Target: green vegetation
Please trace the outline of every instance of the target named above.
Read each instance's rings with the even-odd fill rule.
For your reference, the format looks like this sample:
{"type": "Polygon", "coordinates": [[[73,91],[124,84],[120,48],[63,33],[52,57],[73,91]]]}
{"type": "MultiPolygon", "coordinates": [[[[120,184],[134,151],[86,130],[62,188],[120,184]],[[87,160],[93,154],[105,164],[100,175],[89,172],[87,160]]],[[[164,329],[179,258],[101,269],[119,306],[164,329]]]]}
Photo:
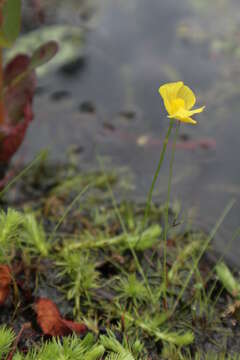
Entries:
{"type": "MultiPolygon", "coordinates": [[[[86,323],[90,333],[82,340],[76,336],[39,343],[39,339],[28,348],[27,356],[22,354],[21,347],[12,359],[47,359],[53,354],[64,359],[119,359],[167,359],[237,359],[238,347],[229,348],[228,341],[238,336],[237,320],[239,315],[238,292],[240,281],[222,261],[211,263],[207,254],[211,251],[210,244],[232,204],[224,212],[210,235],[200,232],[184,231],[175,224],[179,209],[169,208],[169,225],[166,246],[167,282],[164,281],[164,249],[163,232],[166,210],[164,206],[151,205],[144,230],[141,234],[145,208],[140,204],[116,201],[112,190],[121,191],[121,177],[108,173],[96,172],[81,174],[76,170],[66,171],[66,166],[55,168],[43,161],[40,166],[35,166],[4,194],[4,199],[11,207],[0,213],[0,224],[1,262],[13,268],[13,302],[15,309],[9,312],[9,319],[13,318],[13,324],[18,324],[20,314],[25,317],[24,307],[32,306],[33,299],[26,300],[21,292],[26,287],[36,297],[42,294],[58,304],[64,304],[66,317],[86,323]],[[11,190],[22,196],[26,190],[28,198],[17,210],[13,210],[14,202],[18,203],[17,198],[11,198],[11,190]],[[38,201],[32,195],[38,187],[38,201]],[[19,289],[19,278],[23,280],[19,289]],[[75,187],[68,186],[73,181],[75,187]],[[102,331],[109,334],[102,336],[102,331]]],[[[11,322],[2,327],[0,352],[7,355],[14,339],[13,332],[5,327],[11,322]]]]}

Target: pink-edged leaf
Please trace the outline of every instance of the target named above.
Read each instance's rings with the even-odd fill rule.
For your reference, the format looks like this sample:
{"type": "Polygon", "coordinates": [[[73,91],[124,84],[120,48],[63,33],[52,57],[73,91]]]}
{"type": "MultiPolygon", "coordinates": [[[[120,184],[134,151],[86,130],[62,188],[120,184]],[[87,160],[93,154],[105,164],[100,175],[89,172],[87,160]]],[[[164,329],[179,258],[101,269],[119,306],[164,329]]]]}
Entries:
{"type": "Polygon", "coordinates": [[[31,69],[35,69],[38,67],[43,65],[48,62],[55,56],[58,51],[58,46],[57,42],[53,41],[50,41],[46,43],[37,48],[32,55],[30,65],[31,69]]]}

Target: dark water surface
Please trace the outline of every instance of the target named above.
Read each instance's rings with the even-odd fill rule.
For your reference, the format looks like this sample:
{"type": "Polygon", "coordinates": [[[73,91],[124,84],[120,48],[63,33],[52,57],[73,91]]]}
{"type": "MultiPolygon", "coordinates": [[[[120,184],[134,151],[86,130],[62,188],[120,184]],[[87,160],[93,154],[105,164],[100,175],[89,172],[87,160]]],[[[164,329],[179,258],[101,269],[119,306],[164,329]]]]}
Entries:
{"type": "MultiPolygon", "coordinates": [[[[27,162],[44,147],[48,147],[54,159],[63,160],[70,144],[84,150],[78,157],[81,168],[91,168],[98,166],[97,155],[110,157],[112,166],[127,166],[133,174],[134,189],[125,196],[145,200],[159,157],[163,138],[167,130],[168,120],[157,90],[162,83],[181,80],[193,88],[197,95],[198,105],[206,105],[206,110],[198,116],[198,126],[181,125],[179,144],[176,155],[173,180],[172,200],[180,200],[184,212],[195,225],[210,231],[230,200],[235,197],[237,202],[220,229],[216,245],[223,253],[231,240],[233,232],[240,226],[240,208],[239,204],[240,190],[239,133],[240,125],[240,5],[238,0],[217,0],[213,2],[201,0],[106,0],[102,1],[56,1],[52,1],[45,7],[48,23],[62,23],[74,25],[85,33],[84,55],[74,66],[55,70],[39,80],[40,88],[35,101],[35,118],[20,154],[27,162]]],[[[156,195],[158,199],[165,200],[171,145],[157,187],[156,195]]],[[[227,252],[232,260],[238,262],[240,253],[238,237],[227,252]]]]}

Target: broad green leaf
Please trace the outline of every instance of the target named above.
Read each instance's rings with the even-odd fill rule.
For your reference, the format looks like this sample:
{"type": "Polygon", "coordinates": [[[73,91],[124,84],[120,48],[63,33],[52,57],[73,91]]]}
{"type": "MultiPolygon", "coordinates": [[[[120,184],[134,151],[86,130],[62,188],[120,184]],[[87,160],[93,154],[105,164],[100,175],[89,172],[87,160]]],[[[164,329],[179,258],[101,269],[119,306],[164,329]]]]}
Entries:
{"type": "Polygon", "coordinates": [[[20,31],[21,13],[21,0],[5,0],[4,4],[2,6],[2,25],[0,29],[0,46],[5,47],[10,47],[14,42],[18,36],[20,31]]]}

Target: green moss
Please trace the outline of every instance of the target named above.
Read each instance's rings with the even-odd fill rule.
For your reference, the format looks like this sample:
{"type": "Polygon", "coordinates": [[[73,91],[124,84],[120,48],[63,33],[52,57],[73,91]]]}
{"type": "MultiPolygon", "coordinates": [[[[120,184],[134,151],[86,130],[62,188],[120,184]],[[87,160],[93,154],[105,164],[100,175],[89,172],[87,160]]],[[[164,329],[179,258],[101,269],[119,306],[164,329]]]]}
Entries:
{"type": "MultiPolygon", "coordinates": [[[[210,263],[205,255],[210,250],[209,245],[221,221],[217,225],[209,236],[201,232],[188,231],[184,233],[174,225],[169,231],[167,246],[167,285],[163,280],[163,260],[164,248],[162,231],[164,206],[151,206],[148,220],[143,230],[144,206],[131,202],[117,202],[111,189],[111,176],[96,173],[78,175],[77,169],[71,169],[71,177],[82,180],[76,188],[62,186],[61,182],[69,181],[69,174],[66,168],[53,169],[42,163],[41,166],[25,176],[23,181],[15,185],[14,191],[23,195],[27,185],[27,194],[37,186],[42,195],[38,201],[27,201],[17,210],[9,208],[7,212],[0,212],[0,240],[2,247],[2,262],[7,262],[10,266],[16,263],[16,255],[19,263],[24,265],[24,272],[14,272],[15,286],[27,276],[32,294],[38,296],[39,291],[62,307],[64,315],[73,319],[84,321],[93,335],[87,338],[91,343],[91,347],[85,348],[84,359],[148,359],[151,353],[153,359],[190,359],[193,353],[196,359],[212,358],[207,348],[221,356],[225,355],[233,360],[238,346],[234,338],[240,335],[237,327],[233,331],[229,324],[236,320],[232,312],[222,316],[231,304],[226,296],[226,292],[216,279],[215,264],[210,263]],[[235,345],[231,350],[226,339],[231,339],[235,345]],[[109,333],[107,337],[101,336],[102,328],[109,333]],[[46,192],[44,182],[51,185],[46,192]],[[41,172],[43,181],[38,183],[41,172]],[[82,195],[87,186],[88,190],[82,195]]],[[[81,358],[78,352],[82,347],[82,341],[74,337],[64,339],[63,343],[56,339],[43,345],[37,343],[25,357],[29,359],[48,359],[49,354],[66,359],[81,358]]],[[[230,277],[220,264],[217,268],[217,274],[227,291],[232,294],[240,279],[230,277]]],[[[32,307],[32,299],[27,303],[19,290],[17,295],[13,295],[18,304],[15,313],[14,322],[18,324],[19,310],[25,318],[24,308],[32,307]]],[[[169,210],[170,223],[174,223],[179,214],[179,206],[169,210]]],[[[114,185],[117,189],[121,181],[115,176],[114,185]]],[[[5,195],[11,205],[11,190],[5,195]]],[[[20,352],[15,354],[14,360],[23,358],[20,352]]]]}

